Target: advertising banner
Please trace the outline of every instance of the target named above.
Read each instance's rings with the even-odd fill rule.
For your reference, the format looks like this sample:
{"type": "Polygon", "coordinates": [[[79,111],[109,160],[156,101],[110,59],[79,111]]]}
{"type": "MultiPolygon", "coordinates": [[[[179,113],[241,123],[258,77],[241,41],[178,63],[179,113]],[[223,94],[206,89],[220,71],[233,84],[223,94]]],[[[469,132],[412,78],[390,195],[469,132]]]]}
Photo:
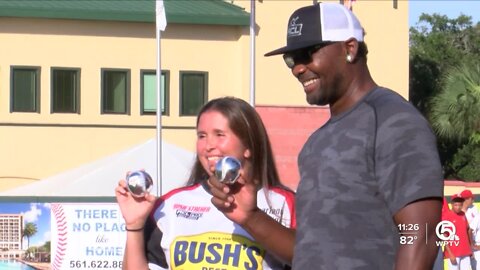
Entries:
{"type": "Polygon", "coordinates": [[[102,203],[83,202],[79,203],[61,202],[0,202],[0,269],[19,270],[35,270],[106,269],[121,269],[126,237],[124,221],[117,204],[108,202],[102,203]]]}
{"type": "Polygon", "coordinates": [[[53,270],[80,269],[121,269],[124,251],[125,239],[125,225],[120,211],[116,203],[52,203],[51,207],[52,253],[51,267],[53,270]]]}

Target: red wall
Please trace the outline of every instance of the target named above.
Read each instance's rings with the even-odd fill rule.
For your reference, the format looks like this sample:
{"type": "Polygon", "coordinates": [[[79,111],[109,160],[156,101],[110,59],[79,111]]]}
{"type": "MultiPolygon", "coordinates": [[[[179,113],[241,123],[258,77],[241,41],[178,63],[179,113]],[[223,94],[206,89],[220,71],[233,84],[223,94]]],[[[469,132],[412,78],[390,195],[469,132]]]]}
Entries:
{"type": "Polygon", "coordinates": [[[297,157],[304,143],[313,131],[317,129],[329,119],[330,113],[328,107],[290,107],[268,106],[257,105],[256,110],[260,115],[265,125],[272,144],[274,154],[281,181],[288,187],[295,191],[299,180],[299,176],[297,162],[297,157]]]}

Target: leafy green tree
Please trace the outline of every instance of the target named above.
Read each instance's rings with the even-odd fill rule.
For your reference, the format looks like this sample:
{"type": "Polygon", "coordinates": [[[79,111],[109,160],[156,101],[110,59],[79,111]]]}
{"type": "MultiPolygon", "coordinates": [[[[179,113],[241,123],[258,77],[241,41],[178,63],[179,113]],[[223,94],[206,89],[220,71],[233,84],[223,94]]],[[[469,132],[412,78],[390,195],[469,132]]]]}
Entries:
{"type": "Polygon", "coordinates": [[[444,144],[443,150],[451,151],[451,158],[444,163],[444,169],[447,177],[453,177],[471,181],[476,180],[480,180],[480,138],[480,96],[480,63],[475,63],[470,61],[448,70],[442,82],[442,91],[432,99],[430,116],[431,124],[439,138],[444,144]]]}
{"type": "Polygon", "coordinates": [[[480,132],[480,63],[465,63],[458,67],[454,67],[446,73],[442,91],[432,99],[431,114],[432,125],[440,137],[460,143],[464,142],[470,139],[476,132],[480,132]]]}
{"type": "Polygon", "coordinates": [[[46,252],[50,252],[51,250],[51,241],[46,241],[48,242],[45,242],[43,246],[46,252]]]}
{"type": "Polygon", "coordinates": [[[410,100],[423,114],[428,115],[430,102],[428,100],[440,92],[441,86],[441,79],[443,75],[450,67],[459,65],[467,59],[475,58],[480,60],[480,25],[478,22],[476,26],[472,25],[471,17],[462,15],[455,19],[450,19],[446,16],[436,14],[430,15],[422,13],[416,26],[410,28],[410,100]]]}
{"type": "Polygon", "coordinates": [[[478,111],[480,107],[476,89],[479,80],[478,63],[480,63],[480,23],[473,25],[471,21],[471,17],[462,15],[455,19],[450,19],[446,16],[436,14],[430,15],[422,13],[415,27],[410,27],[410,100],[430,121],[438,137],[439,150],[444,169],[445,177],[480,181],[478,161],[478,152],[480,148],[480,139],[474,139],[480,136],[478,129],[478,111]]]}
{"type": "Polygon", "coordinates": [[[467,143],[454,155],[452,163],[452,169],[455,173],[455,178],[462,179],[466,181],[479,181],[480,177],[480,143],[467,143]]]}
{"type": "Polygon", "coordinates": [[[36,234],[38,230],[37,231],[37,226],[35,223],[29,222],[30,223],[26,223],[23,232],[23,236],[27,238],[27,248],[29,248],[29,241],[30,237],[36,234]]]}

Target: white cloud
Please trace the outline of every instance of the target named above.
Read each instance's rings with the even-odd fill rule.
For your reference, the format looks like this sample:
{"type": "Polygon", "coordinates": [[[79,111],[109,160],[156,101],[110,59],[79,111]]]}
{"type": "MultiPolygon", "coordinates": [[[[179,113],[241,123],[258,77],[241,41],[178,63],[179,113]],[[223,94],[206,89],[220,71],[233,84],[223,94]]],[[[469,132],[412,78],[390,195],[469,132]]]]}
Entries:
{"type": "Polygon", "coordinates": [[[31,222],[35,222],[37,221],[39,216],[42,214],[42,210],[39,208],[37,203],[31,203],[30,206],[30,210],[21,214],[25,215],[24,216],[24,222],[26,223],[31,222]]]}
{"type": "Polygon", "coordinates": [[[49,203],[44,203],[42,206],[47,209],[51,209],[51,204],[49,203]]]}
{"type": "Polygon", "coordinates": [[[46,231],[43,235],[43,239],[44,243],[48,241],[51,241],[51,233],[50,231],[46,231]]]}

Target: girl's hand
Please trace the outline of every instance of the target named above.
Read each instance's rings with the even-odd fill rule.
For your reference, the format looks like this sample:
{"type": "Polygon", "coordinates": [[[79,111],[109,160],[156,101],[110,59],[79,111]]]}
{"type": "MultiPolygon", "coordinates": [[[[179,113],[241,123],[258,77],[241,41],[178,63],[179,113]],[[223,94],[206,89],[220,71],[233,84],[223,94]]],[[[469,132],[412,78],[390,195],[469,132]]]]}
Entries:
{"type": "Polygon", "coordinates": [[[133,197],[129,191],[127,185],[126,181],[122,179],[119,181],[118,185],[115,189],[115,195],[123,217],[125,221],[125,224],[128,229],[138,229],[143,227],[148,217],[152,210],[156,200],[156,198],[154,195],[147,193],[142,197],[133,197]]]}

